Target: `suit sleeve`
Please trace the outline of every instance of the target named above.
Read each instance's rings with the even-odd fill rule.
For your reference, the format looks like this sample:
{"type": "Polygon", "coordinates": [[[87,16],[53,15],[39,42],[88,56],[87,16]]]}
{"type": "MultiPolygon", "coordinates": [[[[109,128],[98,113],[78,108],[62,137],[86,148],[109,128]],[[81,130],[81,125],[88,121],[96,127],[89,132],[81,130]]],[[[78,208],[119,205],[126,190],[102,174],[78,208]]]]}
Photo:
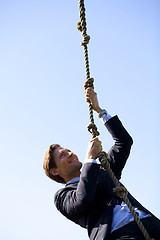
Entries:
{"type": "Polygon", "coordinates": [[[72,186],[70,190],[69,185],[66,187],[58,191],[55,195],[55,204],[58,210],[64,215],[69,218],[71,218],[84,211],[88,208],[93,201],[94,196],[95,196],[97,181],[100,165],[93,163],[88,163],[84,164],[80,178],[80,180],[76,188],[74,189],[73,190],[72,186]]]}
{"type": "Polygon", "coordinates": [[[133,143],[133,141],[131,137],[124,127],[123,126],[117,115],[109,120],[108,121],[105,125],[108,130],[112,136],[115,142],[111,149],[109,150],[108,155],[108,160],[113,171],[118,180],[121,178],[121,173],[124,166],[130,153],[130,150],[133,143]]]}

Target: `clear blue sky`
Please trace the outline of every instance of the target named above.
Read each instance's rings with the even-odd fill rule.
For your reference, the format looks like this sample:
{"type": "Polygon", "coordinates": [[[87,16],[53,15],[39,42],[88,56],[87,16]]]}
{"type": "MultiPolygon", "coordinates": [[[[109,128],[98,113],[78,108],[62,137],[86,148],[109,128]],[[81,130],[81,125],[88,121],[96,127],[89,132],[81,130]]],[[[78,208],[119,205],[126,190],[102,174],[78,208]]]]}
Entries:
{"type": "MultiPolygon", "coordinates": [[[[0,121],[0,144],[1,148],[0,155],[1,160],[0,175],[1,179],[0,184],[1,193],[0,204],[1,213],[0,224],[0,239],[7,240],[31,240],[58,239],[77,240],[88,239],[86,231],[66,219],[58,212],[53,204],[54,193],[62,186],[53,182],[45,176],[42,167],[44,153],[49,144],[58,143],[73,150],[79,157],[82,162],[85,158],[88,142],[91,137],[85,128],[89,121],[88,116],[88,107],[85,101],[83,85],[85,80],[83,49],[80,45],[82,38],[75,26],[79,19],[78,1],[25,0],[21,1],[1,0],[0,5],[0,109],[1,114],[0,121]]],[[[159,139],[160,129],[159,125],[160,119],[159,100],[160,80],[160,45],[160,0],[107,0],[95,1],[86,1],[86,12],[88,33],[91,37],[89,48],[90,67],[91,75],[95,80],[95,89],[98,94],[100,105],[112,115],[118,115],[133,138],[134,142],[130,156],[123,172],[121,180],[132,194],[147,208],[160,218],[159,190],[160,178],[160,159],[159,154],[160,148],[159,139]]],[[[100,137],[107,152],[114,142],[96,115],[95,121],[101,133],[100,137]]]]}

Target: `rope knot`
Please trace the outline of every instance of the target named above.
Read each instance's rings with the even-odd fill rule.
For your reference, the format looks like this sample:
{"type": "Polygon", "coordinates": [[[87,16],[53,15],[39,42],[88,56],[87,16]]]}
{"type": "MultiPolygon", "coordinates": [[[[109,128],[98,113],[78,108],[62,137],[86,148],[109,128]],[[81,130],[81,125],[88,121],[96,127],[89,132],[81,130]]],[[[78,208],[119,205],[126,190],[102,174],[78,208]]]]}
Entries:
{"type": "Polygon", "coordinates": [[[88,44],[90,39],[90,36],[86,34],[86,35],[83,36],[83,41],[81,42],[81,46],[84,46],[88,44]]]}
{"type": "Polygon", "coordinates": [[[114,192],[116,193],[118,197],[123,198],[124,198],[124,195],[125,197],[128,193],[128,191],[125,187],[121,186],[118,186],[114,188],[113,191],[114,192]]]}
{"type": "Polygon", "coordinates": [[[88,130],[93,136],[94,137],[98,136],[99,134],[99,133],[95,124],[94,123],[90,123],[87,128],[88,128],[88,130]]]}
{"type": "Polygon", "coordinates": [[[89,87],[90,87],[94,88],[93,84],[94,80],[93,78],[88,78],[84,85],[85,90],[89,87]]]}

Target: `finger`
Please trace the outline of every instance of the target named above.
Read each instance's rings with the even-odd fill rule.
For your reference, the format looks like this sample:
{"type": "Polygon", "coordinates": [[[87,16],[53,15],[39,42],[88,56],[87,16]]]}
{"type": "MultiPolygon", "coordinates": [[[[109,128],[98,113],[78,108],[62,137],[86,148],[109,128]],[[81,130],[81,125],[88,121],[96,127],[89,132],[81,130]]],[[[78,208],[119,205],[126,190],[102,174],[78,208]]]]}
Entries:
{"type": "Polygon", "coordinates": [[[95,137],[91,139],[90,142],[97,141],[98,140],[99,141],[98,137],[95,137]]]}
{"type": "Polygon", "coordinates": [[[86,93],[86,97],[89,101],[89,99],[93,99],[95,96],[95,94],[91,93],[87,94],[86,93]]]}
{"type": "Polygon", "coordinates": [[[86,97],[86,102],[89,102],[90,100],[90,98],[88,97],[86,97]]]}
{"type": "Polygon", "coordinates": [[[85,90],[87,91],[89,90],[93,91],[93,87],[89,87],[85,90]]]}
{"type": "Polygon", "coordinates": [[[99,137],[95,137],[89,142],[97,142],[101,144],[103,143],[97,138],[99,137]]]}
{"type": "Polygon", "coordinates": [[[87,90],[86,88],[85,94],[92,93],[94,92],[93,88],[88,88],[87,90]]]}

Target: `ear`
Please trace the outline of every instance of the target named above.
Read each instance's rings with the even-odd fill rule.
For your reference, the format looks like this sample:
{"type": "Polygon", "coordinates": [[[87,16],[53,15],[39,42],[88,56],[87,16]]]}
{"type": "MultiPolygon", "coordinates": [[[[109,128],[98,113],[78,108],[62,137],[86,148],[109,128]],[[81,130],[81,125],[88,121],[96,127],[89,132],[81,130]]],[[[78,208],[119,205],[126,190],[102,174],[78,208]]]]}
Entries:
{"type": "Polygon", "coordinates": [[[50,174],[52,174],[54,176],[59,175],[59,173],[57,169],[58,168],[53,168],[49,170],[50,174]]]}

